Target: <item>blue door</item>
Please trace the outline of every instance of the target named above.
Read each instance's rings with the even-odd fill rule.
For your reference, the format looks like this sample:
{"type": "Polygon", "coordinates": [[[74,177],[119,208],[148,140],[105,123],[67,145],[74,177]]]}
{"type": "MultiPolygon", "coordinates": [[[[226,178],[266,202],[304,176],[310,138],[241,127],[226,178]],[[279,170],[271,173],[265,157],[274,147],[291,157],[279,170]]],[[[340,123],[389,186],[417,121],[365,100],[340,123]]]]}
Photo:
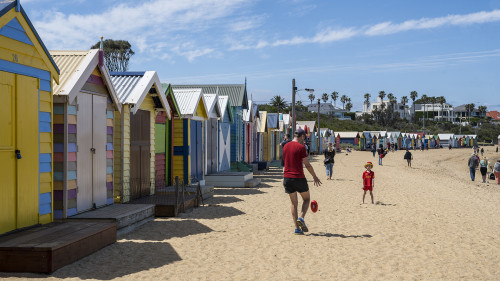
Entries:
{"type": "Polygon", "coordinates": [[[202,180],[203,169],[202,168],[203,161],[202,154],[202,121],[197,121],[191,120],[191,146],[190,144],[191,152],[191,176],[192,182],[197,182],[197,180],[202,180]]]}

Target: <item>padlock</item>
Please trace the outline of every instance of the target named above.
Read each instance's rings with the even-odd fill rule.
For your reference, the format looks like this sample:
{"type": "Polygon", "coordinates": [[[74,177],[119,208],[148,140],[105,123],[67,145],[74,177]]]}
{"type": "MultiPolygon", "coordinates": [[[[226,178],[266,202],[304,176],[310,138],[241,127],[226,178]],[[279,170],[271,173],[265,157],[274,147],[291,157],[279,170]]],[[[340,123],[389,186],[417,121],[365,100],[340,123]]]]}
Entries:
{"type": "Polygon", "coordinates": [[[16,157],[17,159],[21,159],[22,158],[20,150],[15,150],[16,157]]]}

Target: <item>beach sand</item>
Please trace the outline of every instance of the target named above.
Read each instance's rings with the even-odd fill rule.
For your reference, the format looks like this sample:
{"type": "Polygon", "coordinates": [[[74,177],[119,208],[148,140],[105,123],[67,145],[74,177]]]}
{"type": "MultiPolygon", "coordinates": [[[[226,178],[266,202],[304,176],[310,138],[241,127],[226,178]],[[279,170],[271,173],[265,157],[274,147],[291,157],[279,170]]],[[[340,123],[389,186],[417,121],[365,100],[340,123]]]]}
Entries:
{"type": "MultiPolygon", "coordinates": [[[[303,236],[295,235],[288,196],[283,191],[281,169],[274,169],[262,176],[263,183],[257,188],[217,188],[213,197],[205,205],[177,218],[158,219],[123,237],[116,243],[96,253],[48,275],[17,273],[0,273],[0,278],[40,280],[64,279],[143,280],[500,280],[500,187],[493,183],[485,184],[478,178],[474,183],[470,180],[467,164],[472,149],[414,151],[413,168],[408,168],[403,157],[404,151],[389,153],[384,160],[384,166],[378,166],[370,151],[336,154],[333,180],[326,181],[322,156],[312,158],[313,167],[323,182],[322,187],[313,187],[311,176],[306,172],[311,191],[311,198],[319,203],[318,213],[308,212],[305,218],[310,232],[303,236]],[[366,161],[374,162],[375,182],[374,194],[376,204],[362,204],[362,174],[366,161]]],[[[488,147],[485,154],[493,161],[500,157],[500,153],[494,153],[494,147],[488,147]]],[[[371,202],[368,194],[365,202],[371,202]]]]}

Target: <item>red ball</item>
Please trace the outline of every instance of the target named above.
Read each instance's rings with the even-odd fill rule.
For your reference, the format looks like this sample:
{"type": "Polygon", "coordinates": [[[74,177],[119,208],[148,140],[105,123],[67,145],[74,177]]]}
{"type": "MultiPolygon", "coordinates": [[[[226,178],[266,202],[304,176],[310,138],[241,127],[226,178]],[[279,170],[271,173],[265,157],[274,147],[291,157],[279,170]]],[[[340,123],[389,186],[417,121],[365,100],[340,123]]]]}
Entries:
{"type": "Polygon", "coordinates": [[[311,210],[313,213],[317,212],[318,208],[318,203],[314,200],[312,200],[311,203],[311,210]]]}

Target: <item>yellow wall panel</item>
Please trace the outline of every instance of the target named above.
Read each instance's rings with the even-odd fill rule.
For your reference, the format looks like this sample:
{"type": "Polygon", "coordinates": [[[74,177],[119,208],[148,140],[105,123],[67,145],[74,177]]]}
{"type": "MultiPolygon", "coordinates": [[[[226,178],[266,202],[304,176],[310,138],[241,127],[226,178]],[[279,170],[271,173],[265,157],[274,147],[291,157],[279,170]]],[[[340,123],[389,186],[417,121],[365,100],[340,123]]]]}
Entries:
{"type": "Polygon", "coordinates": [[[49,102],[41,101],[40,104],[40,111],[43,112],[52,112],[52,106],[51,102],[49,102]]]}
{"type": "Polygon", "coordinates": [[[49,92],[44,91],[40,91],[40,101],[52,102],[52,94],[49,92]]]}
{"type": "Polygon", "coordinates": [[[92,75],[93,75],[101,77],[101,74],[97,67],[93,70],[92,75]]]}
{"type": "Polygon", "coordinates": [[[67,189],[69,190],[76,189],[77,185],[77,180],[70,180],[68,181],[67,182],[67,189]]]}
{"type": "MultiPolygon", "coordinates": [[[[8,61],[12,61],[12,54],[16,54],[18,57],[22,56],[27,58],[42,59],[42,58],[37,51],[35,47],[7,37],[0,36],[0,46],[5,50],[11,54],[11,55],[8,61]]],[[[47,70],[47,66],[43,65],[44,66],[40,69],[47,70]]],[[[32,66],[31,63],[26,64],[22,63],[28,66],[32,66]]],[[[33,66],[37,68],[39,67],[33,66]]]]}
{"type": "Polygon", "coordinates": [[[47,132],[43,132],[41,133],[40,134],[40,142],[43,143],[51,143],[52,141],[52,137],[51,133],[47,132]]]}
{"type": "Polygon", "coordinates": [[[40,183],[40,194],[51,192],[52,192],[52,190],[51,183],[40,183]]]}
{"type": "Polygon", "coordinates": [[[151,111],[155,112],[154,111],[154,103],[152,97],[151,98],[150,94],[147,94],[139,108],[139,109],[151,111]]]}
{"type": "Polygon", "coordinates": [[[208,118],[206,117],[208,116],[204,106],[203,100],[201,99],[200,99],[195,115],[196,116],[204,118],[208,118]]]}
{"type": "Polygon", "coordinates": [[[107,119],[106,122],[106,126],[113,126],[113,119],[107,119]]]}
{"type": "Polygon", "coordinates": [[[52,173],[48,172],[44,173],[40,173],[40,182],[52,182],[52,173]]]}
{"type": "Polygon", "coordinates": [[[44,214],[46,215],[39,216],[39,222],[42,224],[46,224],[52,222],[52,214],[50,213],[48,214],[44,214]]]}
{"type": "Polygon", "coordinates": [[[52,148],[51,143],[40,143],[40,153],[52,153],[52,148]]]}
{"type": "Polygon", "coordinates": [[[173,131],[173,145],[176,146],[183,146],[183,119],[176,119],[174,120],[173,131]]]}

